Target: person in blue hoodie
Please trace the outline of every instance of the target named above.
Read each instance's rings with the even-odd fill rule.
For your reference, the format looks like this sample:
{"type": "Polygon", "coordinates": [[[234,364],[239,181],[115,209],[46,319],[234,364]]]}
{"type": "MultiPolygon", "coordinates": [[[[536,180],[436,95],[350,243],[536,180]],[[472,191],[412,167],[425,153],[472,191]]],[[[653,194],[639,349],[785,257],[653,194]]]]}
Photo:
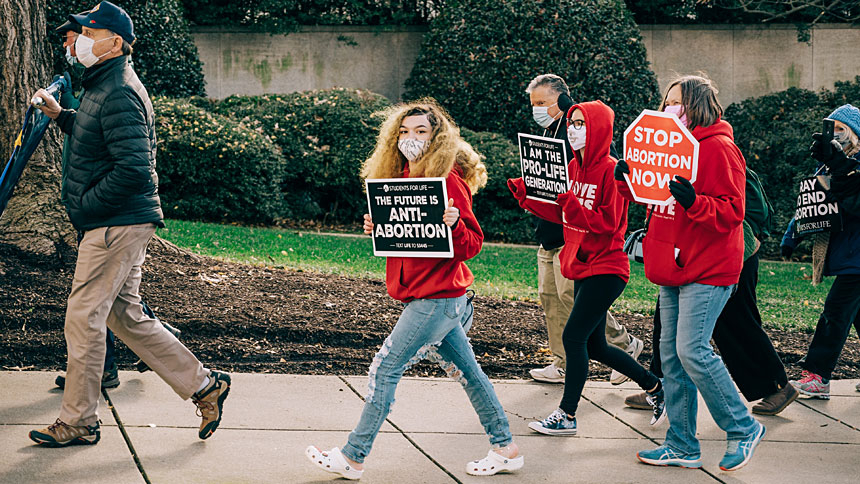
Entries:
{"type": "MultiPolygon", "coordinates": [[[[820,283],[823,276],[836,276],[828,294],[811,343],[806,356],[799,362],[804,370],[801,380],[791,381],[801,394],[819,399],[830,399],[830,379],[852,326],[860,333],[860,136],[860,109],[847,103],[834,111],[828,117],[835,120],[834,139],[828,142],[819,133],[813,134],[812,157],[819,162],[819,182],[830,192],[837,203],[842,222],[842,231],[816,235],[813,247],[813,284],[820,283]]],[[[801,239],[796,232],[796,222],[792,219],[781,243],[782,257],[789,257],[801,239]]]]}

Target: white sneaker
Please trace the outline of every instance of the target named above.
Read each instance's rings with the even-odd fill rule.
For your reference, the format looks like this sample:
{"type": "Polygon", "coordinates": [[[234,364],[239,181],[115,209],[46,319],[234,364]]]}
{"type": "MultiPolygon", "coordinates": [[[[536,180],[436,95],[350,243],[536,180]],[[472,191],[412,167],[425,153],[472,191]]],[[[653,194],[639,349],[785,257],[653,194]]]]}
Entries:
{"type": "MultiPolygon", "coordinates": [[[[627,347],[626,352],[636,361],[644,349],[644,343],[639,339],[630,335],[630,342],[627,347]]],[[[610,382],[614,385],[619,385],[627,381],[630,378],[614,369],[613,370],[610,376],[610,382]]]]}
{"type": "Polygon", "coordinates": [[[553,363],[543,368],[537,369],[531,369],[529,372],[531,377],[538,382],[557,384],[555,383],[564,383],[564,370],[553,363]]]}
{"type": "Polygon", "coordinates": [[[856,390],[856,391],[860,392],[860,383],[858,383],[855,388],[856,390]]]}

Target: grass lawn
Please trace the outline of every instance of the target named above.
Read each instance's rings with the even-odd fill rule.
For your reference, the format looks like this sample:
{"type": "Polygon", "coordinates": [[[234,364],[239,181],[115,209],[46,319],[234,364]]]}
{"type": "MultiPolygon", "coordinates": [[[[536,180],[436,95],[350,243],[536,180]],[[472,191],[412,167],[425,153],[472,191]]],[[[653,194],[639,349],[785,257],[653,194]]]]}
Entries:
{"type": "MultiPolygon", "coordinates": [[[[384,279],[385,258],[373,257],[371,239],[366,237],[327,235],[291,230],[246,227],[168,220],[167,228],[159,230],[158,236],[197,253],[231,261],[256,265],[279,266],[365,278],[384,279]]],[[[825,283],[815,287],[804,277],[812,272],[809,264],[766,261],[760,265],[758,293],[760,311],[766,324],[786,328],[814,329],[832,280],[828,278],[825,283]]],[[[468,263],[476,278],[474,289],[480,294],[523,300],[538,301],[537,286],[536,249],[532,247],[514,247],[486,244],[480,254],[468,263]]],[[[643,265],[633,263],[629,285],[614,306],[614,311],[652,315],[657,288],[645,279],[643,265]]]]}

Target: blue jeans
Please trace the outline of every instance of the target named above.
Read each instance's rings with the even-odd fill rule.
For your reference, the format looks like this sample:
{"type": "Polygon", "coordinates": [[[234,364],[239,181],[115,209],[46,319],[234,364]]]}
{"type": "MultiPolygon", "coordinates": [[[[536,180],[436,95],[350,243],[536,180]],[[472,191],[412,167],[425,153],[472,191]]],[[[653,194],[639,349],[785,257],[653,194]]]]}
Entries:
{"type": "Polygon", "coordinates": [[[662,325],[660,346],[667,413],[670,425],[664,444],[677,451],[689,454],[700,454],[700,445],[696,438],[697,390],[701,392],[704,400],[713,418],[720,428],[726,432],[728,440],[738,440],[757,430],[757,425],[739,395],[721,358],[715,354],[710,342],[716,321],[732,292],[734,286],[713,286],[693,283],[678,287],[661,287],[659,296],[662,325]]]}
{"type": "Polygon", "coordinates": [[[462,384],[493,446],[503,447],[513,442],[508,421],[491,383],[478,364],[464,330],[470,325],[473,311],[465,295],[457,298],[427,299],[417,299],[407,303],[397,323],[374,358],[369,371],[368,392],[359,423],[349,435],[347,444],[342,448],[342,453],[351,460],[362,463],[370,451],[374,440],[393,403],[396,386],[406,369],[416,362],[415,356],[424,356],[439,363],[448,375],[462,384]]]}

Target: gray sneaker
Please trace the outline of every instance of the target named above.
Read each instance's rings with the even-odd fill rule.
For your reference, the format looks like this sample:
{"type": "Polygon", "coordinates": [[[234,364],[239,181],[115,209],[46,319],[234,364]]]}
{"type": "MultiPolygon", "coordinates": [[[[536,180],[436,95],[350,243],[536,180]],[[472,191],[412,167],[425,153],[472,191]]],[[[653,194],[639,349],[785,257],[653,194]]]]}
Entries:
{"type": "MultiPolygon", "coordinates": [[[[639,339],[630,335],[630,342],[627,347],[626,352],[636,361],[644,349],[644,343],[639,339]]],[[[613,370],[610,376],[610,382],[614,385],[619,385],[627,381],[629,378],[625,375],[613,369],[613,370]]]]}
{"type": "Polygon", "coordinates": [[[860,392],[860,383],[858,383],[855,387],[856,391],[860,392]]]}
{"type": "Polygon", "coordinates": [[[830,398],[830,384],[829,380],[824,380],[820,375],[804,370],[802,373],[803,378],[797,381],[793,380],[789,382],[792,385],[797,389],[800,394],[814,398],[829,400],[830,398]]]}
{"type": "Polygon", "coordinates": [[[530,375],[535,381],[546,383],[564,383],[564,370],[553,363],[543,368],[529,370],[530,375]]]}

